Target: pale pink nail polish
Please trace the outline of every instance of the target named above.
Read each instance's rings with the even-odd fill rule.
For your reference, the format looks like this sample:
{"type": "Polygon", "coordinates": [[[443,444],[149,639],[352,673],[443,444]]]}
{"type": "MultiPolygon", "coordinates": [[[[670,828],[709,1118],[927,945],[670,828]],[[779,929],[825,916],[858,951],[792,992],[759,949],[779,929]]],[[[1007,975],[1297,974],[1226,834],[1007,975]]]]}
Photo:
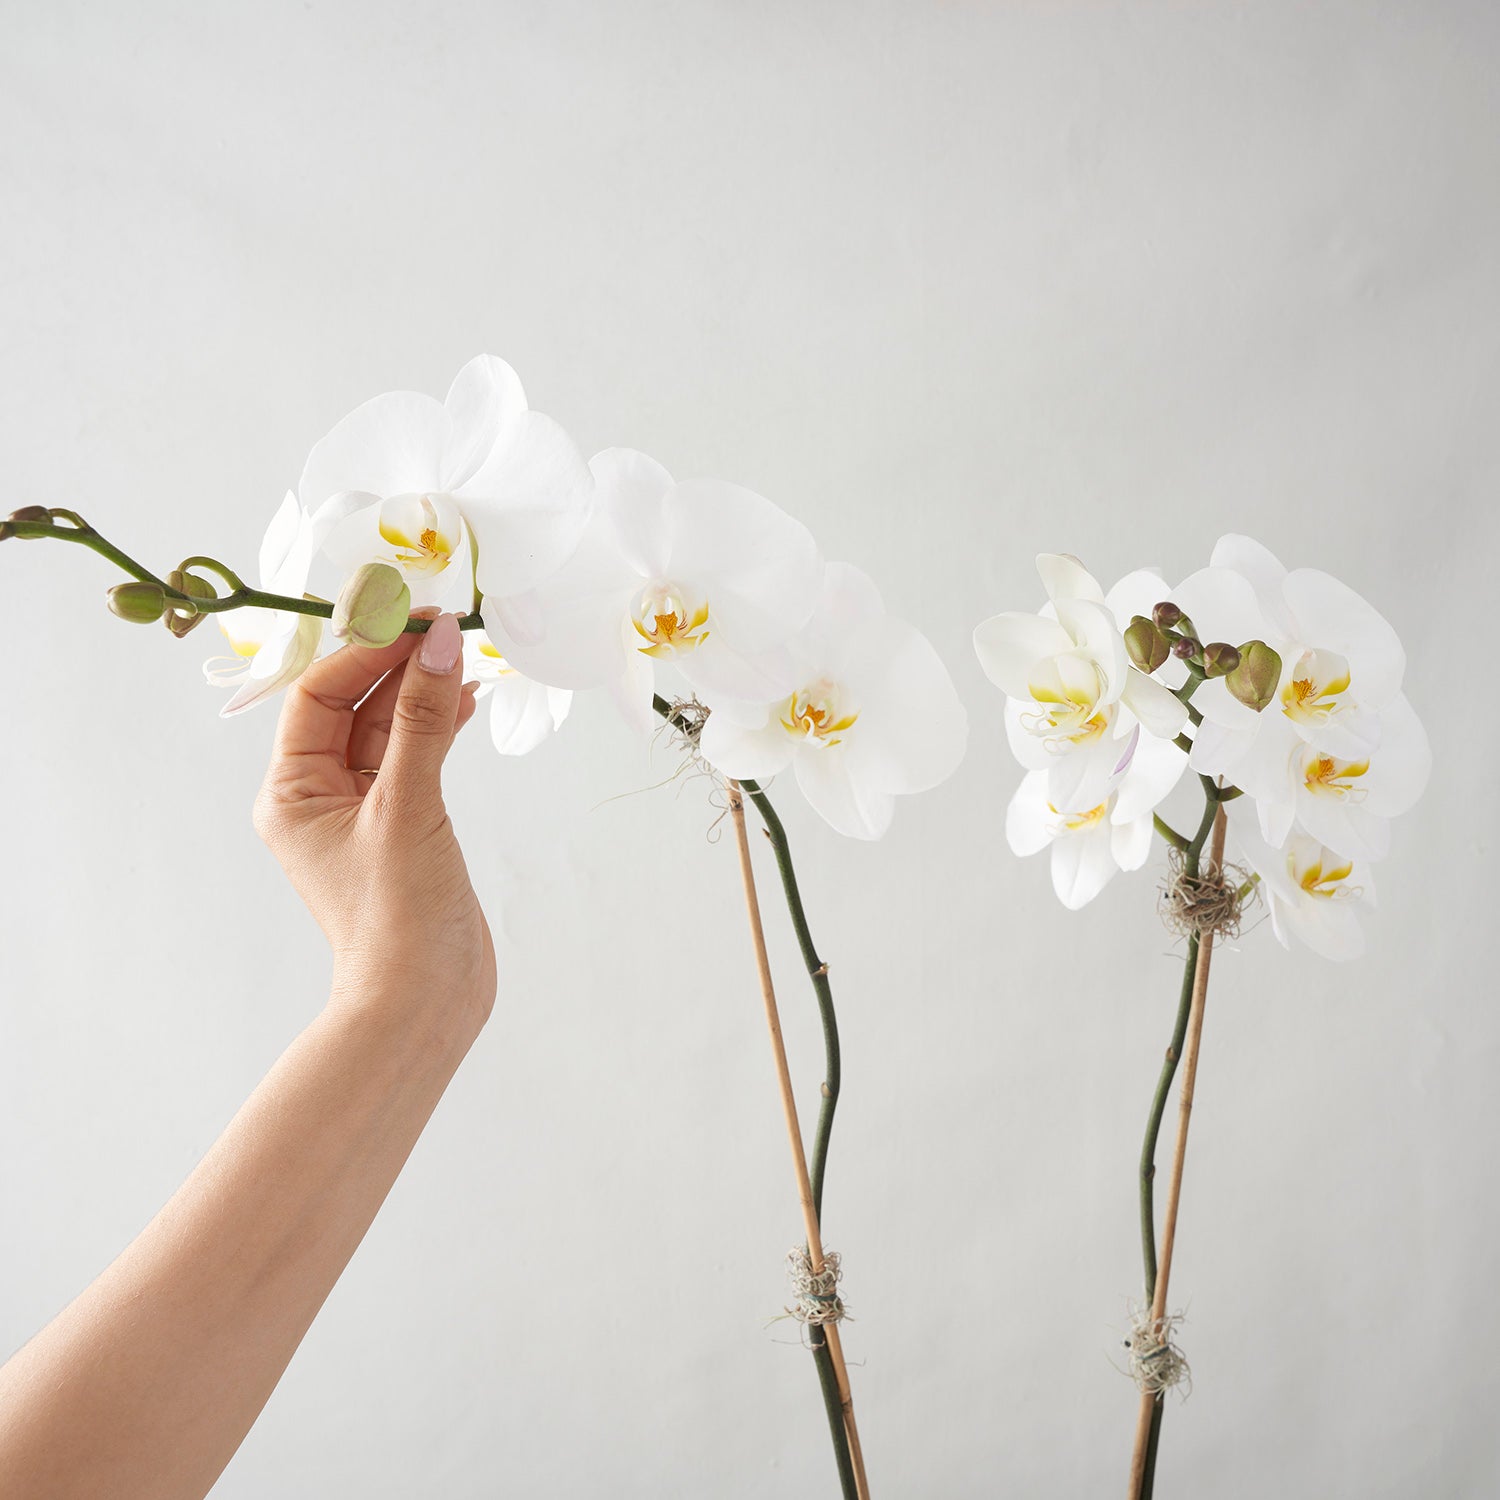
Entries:
{"type": "Polygon", "coordinates": [[[462,649],[462,636],[457,616],[453,614],[443,614],[437,618],[425,633],[418,654],[419,665],[426,671],[439,675],[446,675],[456,668],[462,649]]]}

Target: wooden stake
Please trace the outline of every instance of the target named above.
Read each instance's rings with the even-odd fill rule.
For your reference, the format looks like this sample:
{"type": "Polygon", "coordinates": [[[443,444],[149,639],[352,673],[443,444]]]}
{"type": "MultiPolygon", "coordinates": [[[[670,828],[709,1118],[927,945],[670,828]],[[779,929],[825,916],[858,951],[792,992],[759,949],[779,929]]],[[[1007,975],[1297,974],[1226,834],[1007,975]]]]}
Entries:
{"type": "MultiPolygon", "coordinates": [[[[1213,931],[1201,933],[1195,970],[1188,1029],[1183,1052],[1179,1118],[1165,1209],[1158,1269],[1150,1314],[1152,1327],[1158,1327],[1165,1314],[1175,1239],[1189,1125],[1193,1105],[1196,1076],[1213,945],[1213,931]]],[[[1150,1431],[1157,1401],[1165,1397],[1142,1392],[1129,1490],[1130,1500],[1142,1500],[1150,1431]]],[[[1220,804],[1214,821],[1209,858],[1210,868],[1222,874],[1227,819],[1224,806],[1220,804]]]]}
{"type": "MultiPolygon", "coordinates": [[[[815,1274],[824,1270],[825,1258],[782,1031],[760,914],[744,814],[742,791],[737,781],[726,780],[731,819],[734,824],[748,916],[790,1145],[811,1266],[815,1274]]],[[[851,1390],[837,1323],[820,1325],[832,1359],[859,1498],[868,1500],[869,1492],[853,1406],[851,1390]]]]}

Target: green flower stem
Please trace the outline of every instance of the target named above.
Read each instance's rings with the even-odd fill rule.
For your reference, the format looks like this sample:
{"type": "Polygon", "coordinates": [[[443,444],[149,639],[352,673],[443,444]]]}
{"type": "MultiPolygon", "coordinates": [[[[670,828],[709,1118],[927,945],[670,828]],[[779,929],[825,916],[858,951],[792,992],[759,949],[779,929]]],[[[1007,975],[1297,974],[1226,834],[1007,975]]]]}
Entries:
{"type": "Polygon", "coordinates": [[[242,579],[224,564],[208,556],[195,556],[184,560],[180,566],[181,570],[185,572],[194,567],[205,568],[214,572],[233,590],[242,591],[247,588],[242,579]]]}
{"type": "MultiPolygon", "coordinates": [[[[1185,956],[1178,1007],[1171,1038],[1162,1064],[1147,1123],[1139,1165],[1139,1204],[1146,1304],[1149,1310],[1155,1295],[1158,1267],[1154,1211],[1155,1152],[1170,1090],[1184,1046],[1189,1021],[1200,943],[1198,933],[1190,936],[1185,956]]],[[[1205,791],[1204,812],[1193,838],[1176,845],[1183,853],[1182,874],[1189,880],[1198,876],[1203,848],[1210,836],[1223,794],[1211,778],[1199,776],[1205,791]]],[[[1164,1397],[1159,1394],[1153,1403],[1142,1484],[1135,1500],[1151,1500],[1164,1397]]],[[[1160,825],[1164,837],[1171,831],[1160,825]]]]}
{"type": "MultiPolygon", "coordinates": [[[[226,612],[251,606],[331,619],[334,605],[322,599],[299,598],[247,587],[231,569],[211,558],[199,555],[185,560],[182,568],[205,567],[215,571],[232,590],[229,594],[211,599],[191,596],[169,587],[162,579],[113,544],[71,512],[55,510],[51,513],[77,523],[68,525],[29,521],[9,521],[4,523],[15,538],[41,538],[61,540],[85,546],[110,561],[138,581],[156,583],[174,606],[202,614],[226,612]]],[[[458,618],[461,630],[483,629],[483,620],[477,610],[458,618]]],[[[427,618],[411,618],[404,628],[404,633],[426,633],[431,623],[427,618]]]]}
{"type": "Polygon", "coordinates": [[[1156,832],[1171,846],[1180,851],[1185,851],[1189,848],[1190,842],[1187,837],[1179,833],[1168,824],[1157,814],[1153,814],[1153,825],[1156,832]]]}
{"type": "MultiPolygon", "coordinates": [[[[821,1225],[823,1189],[831,1133],[841,1085],[840,1041],[828,969],[817,953],[803,904],[784,826],[766,793],[754,781],[740,780],[740,787],[756,806],[774,852],[787,905],[801,953],[816,995],[824,1036],[825,1066],[818,1120],[809,1165],[815,1216],[821,1225]]],[[[858,1492],[835,1368],[829,1345],[814,1332],[812,1346],[845,1500],[857,1500],[858,1492]]],[[[653,708],[668,723],[679,730],[686,727],[665,698],[653,694],[653,708]]]]}

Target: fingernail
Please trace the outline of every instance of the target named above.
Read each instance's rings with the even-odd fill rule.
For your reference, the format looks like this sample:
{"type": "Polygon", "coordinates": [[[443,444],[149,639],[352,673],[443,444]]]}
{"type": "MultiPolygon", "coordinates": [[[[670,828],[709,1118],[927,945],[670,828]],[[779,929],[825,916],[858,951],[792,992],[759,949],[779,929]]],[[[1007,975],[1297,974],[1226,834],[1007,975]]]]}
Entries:
{"type": "Polygon", "coordinates": [[[478,680],[472,680],[462,683],[461,692],[465,694],[472,694],[476,692],[481,685],[478,680]]]}
{"type": "Polygon", "coordinates": [[[453,614],[443,614],[438,617],[425,633],[418,654],[419,663],[424,670],[439,675],[446,675],[456,667],[462,650],[462,636],[457,617],[453,614]]]}

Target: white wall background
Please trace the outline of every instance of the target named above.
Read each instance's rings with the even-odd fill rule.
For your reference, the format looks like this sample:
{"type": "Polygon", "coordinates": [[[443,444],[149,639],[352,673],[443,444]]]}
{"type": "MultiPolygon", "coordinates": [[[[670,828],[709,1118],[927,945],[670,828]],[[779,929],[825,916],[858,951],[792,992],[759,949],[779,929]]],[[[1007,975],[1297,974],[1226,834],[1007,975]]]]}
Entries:
{"type": "MultiPolygon", "coordinates": [[[[1470,1496],[1500,1484],[1494,1171],[1500,1021],[1494,1002],[1493,593],[1500,421],[1499,15],[1487,4],[469,4],[0,3],[0,434],[6,503],[71,504],[160,566],[196,549],[246,561],[311,443],[352,404],[390,387],[441,391],[469,355],[499,352],[590,451],[617,442],[763,490],[873,575],[942,650],[974,714],[970,756],[949,785],[904,805],[883,845],[843,843],[782,789],[817,937],[833,964],[846,1041],[846,1091],[828,1183],[826,1234],[847,1256],[855,1392],[877,1497],[1093,1496],[1123,1489],[1136,1398],[1111,1364],[1139,1277],[1134,1174],[1141,1126],[1174,1007],[1178,968],[1142,874],[1075,916],[1002,844],[1002,810],[1018,778],[967,636],[982,615],[1040,602],[1031,555],[1072,549],[1109,578],[1144,562],[1185,575],[1231,527],[1345,578],[1386,612],[1410,649],[1408,691],[1436,739],[1432,789],[1398,831],[1366,960],[1344,968],[1280,950],[1266,925],[1216,962],[1173,1298],[1187,1304],[1195,1394],[1166,1416],[1162,1496],[1470,1496]]],[[[835,1484],[811,1364],[780,1323],[782,1254],[800,1233],[729,843],[710,844],[702,789],[638,791],[667,774],[597,700],[534,758],[500,763],[477,732],[455,757],[449,800],[501,945],[502,999],[369,1237],[216,1494],[247,1497],[831,1495],[835,1484]]],[[[0,1344],[15,1347],[95,1274],[162,1203],[324,995],[322,940],[248,827],[273,717],[222,724],[197,672],[205,641],[130,630],[102,610],[110,570],[84,552],[14,545],[1,550],[0,1344]]],[[[775,901],[768,901],[795,1068],[810,1113],[820,1069],[814,1015],[775,901]]]]}

